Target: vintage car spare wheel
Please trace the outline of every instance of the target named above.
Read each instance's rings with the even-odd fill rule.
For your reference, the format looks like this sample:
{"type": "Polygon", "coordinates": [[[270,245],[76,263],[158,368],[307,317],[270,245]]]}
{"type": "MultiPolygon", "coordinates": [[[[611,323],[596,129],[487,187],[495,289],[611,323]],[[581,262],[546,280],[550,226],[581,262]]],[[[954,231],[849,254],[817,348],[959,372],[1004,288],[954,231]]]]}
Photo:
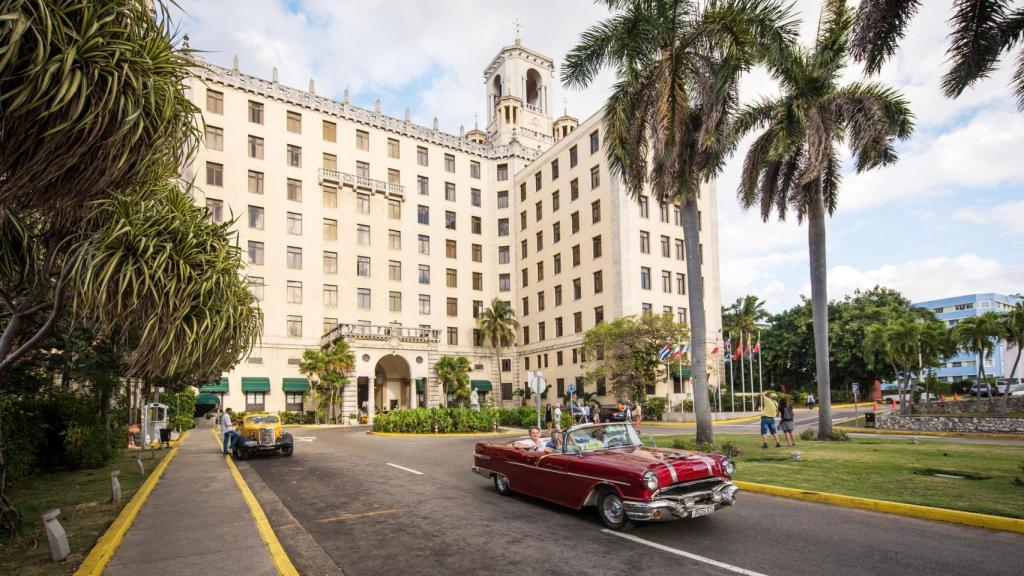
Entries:
{"type": "Polygon", "coordinates": [[[507,477],[501,474],[494,474],[494,485],[497,492],[502,495],[507,496],[511,495],[512,491],[507,477]]]}
{"type": "Polygon", "coordinates": [[[630,529],[634,526],[634,522],[627,517],[622,501],[617,492],[612,489],[606,489],[603,493],[599,500],[598,506],[599,514],[603,523],[613,530],[621,531],[630,529]]]}

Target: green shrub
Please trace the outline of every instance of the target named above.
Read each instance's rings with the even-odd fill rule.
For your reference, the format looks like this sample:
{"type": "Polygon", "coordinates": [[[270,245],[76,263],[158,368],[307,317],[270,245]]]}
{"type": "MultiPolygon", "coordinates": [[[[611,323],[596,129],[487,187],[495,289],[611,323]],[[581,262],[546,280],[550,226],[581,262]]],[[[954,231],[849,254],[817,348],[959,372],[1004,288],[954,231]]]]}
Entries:
{"type": "Polygon", "coordinates": [[[1012,482],[1017,486],[1024,486],[1024,463],[1019,467],[1019,471],[1012,482]]]}
{"type": "Polygon", "coordinates": [[[668,402],[666,398],[653,396],[648,396],[642,407],[642,412],[644,419],[651,420],[661,420],[666,409],[668,402]]]}
{"type": "Polygon", "coordinates": [[[315,423],[315,414],[313,411],[301,412],[296,412],[282,411],[277,414],[281,420],[282,424],[297,424],[302,425],[315,423]]]}
{"type": "Polygon", "coordinates": [[[672,446],[676,449],[692,451],[697,450],[697,445],[694,439],[687,438],[683,439],[678,438],[673,440],[672,446]]]}
{"type": "Polygon", "coordinates": [[[692,413],[694,412],[694,408],[693,401],[688,399],[687,399],[683,401],[683,408],[684,412],[688,412],[692,413]]]}
{"type": "Polygon", "coordinates": [[[395,410],[375,416],[372,430],[380,432],[417,433],[429,434],[435,432],[446,433],[487,432],[492,431],[495,421],[499,420],[499,411],[490,409],[477,411],[466,408],[422,408],[395,410]]]}
{"type": "Polygon", "coordinates": [[[179,432],[183,432],[194,427],[194,419],[192,416],[182,413],[171,418],[169,422],[169,428],[178,430],[179,432]]]}
{"type": "MultiPolygon", "coordinates": [[[[799,436],[801,440],[808,441],[812,441],[817,440],[818,432],[816,428],[807,428],[801,432],[799,436]]],[[[849,441],[850,439],[847,433],[841,430],[832,429],[830,433],[830,440],[835,441],[849,441]]]]}
{"type": "Polygon", "coordinates": [[[799,434],[799,438],[804,441],[811,441],[817,438],[817,428],[806,428],[799,434]]]}
{"type": "Polygon", "coordinates": [[[736,457],[742,454],[742,451],[736,443],[732,441],[723,441],[717,451],[719,453],[729,457],[736,457]]]}

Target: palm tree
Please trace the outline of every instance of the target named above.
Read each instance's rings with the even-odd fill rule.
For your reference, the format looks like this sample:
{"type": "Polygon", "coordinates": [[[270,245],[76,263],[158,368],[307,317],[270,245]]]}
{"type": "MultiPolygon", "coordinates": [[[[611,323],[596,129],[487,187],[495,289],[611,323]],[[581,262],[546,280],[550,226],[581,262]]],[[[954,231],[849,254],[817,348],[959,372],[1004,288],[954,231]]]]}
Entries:
{"type": "Polygon", "coordinates": [[[323,355],[324,362],[323,367],[324,372],[322,381],[329,387],[331,420],[337,424],[336,404],[344,387],[348,382],[346,374],[355,369],[355,356],[346,340],[338,340],[331,347],[324,350],[323,355]]]}
{"type": "Polygon", "coordinates": [[[692,341],[694,403],[697,416],[697,442],[713,443],[706,370],[706,333],[698,203],[701,184],[714,179],[734,145],[730,123],[737,105],[737,83],[740,73],[767,54],[780,52],[795,36],[795,24],[781,2],[769,0],[737,0],[717,2],[699,2],[691,0],[605,0],[613,15],[582,33],[579,44],[570,51],[563,66],[562,83],[575,89],[590,86],[602,69],[611,68],[618,78],[604,108],[607,157],[612,174],[621,178],[629,195],[637,199],[649,191],[660,202],[680,205],[687,264],[687,283],[692,341]]]}
{"type": "Polygon", "coordinates": [[[456,405],[465,407],[470,399],[470,382],[469,375],[471,368],[469,360],[464,356],[445,356],[440,357],[434,367],[445,392],[444,397],[447,403],[447,392],[451,391],[456,405]]]}
{"type": "Polygon", "coordinates": [[[494,298],[490,307],[481,311],[477,319],[477,325],[484,341],[488,343],[493,349],[495,354],[494,371],[497,385],[501,387],[500,351],[502,346],[508,345],[514,341],[519,324],[515,318],[515,313],[505,300],[494,298]]]}
{"type": "Polygon", "coordinates": [[[807,219],[817,384],[819,400],[819,439],[830,438],[831,419],[826,270],[825,216],[833,214],[838,204],[841,167],[837,148],[845,139],[851,148],[857,172],[861,172],[896,162],[893,140],[909,138],[912,128],[912,115],[904,98],[897,92],[874,83],[854,83],[841,87],[838,82],[847,59],[848,39],[853,20],[852,11],[843,0],[827,0],[815,45],[810,49],[794,46],[770,62],[770,70],[782,87],[782,95],[745,107],[736,120],[736,129],[740,136],[765,126],[765,131],[753,142],[745,159],[738,195],[743,208],[758,207],[763,220],[767,221],[774,211],[783,220],[792,209],[800,222],[807,219]]]}
{"type": "Polygon", "coordinates": [[[1015,376],[1024,346],[1024,302],[1019,302],[1000,318],[1003,330],[1002,338],[1008,345],[1016,347],[1016,356],[1009,374],[1008,384],[1003,393],[1003,397],[998,412],[1005,415],[1007,408],[1007,401],[1010,391],[1009,384],[1015,376]]]}
{"type": "MultiPolygon", "coordinates": [[[[949,67],[942,81],[943,91],[948,98],[956,98],[976,82],[987,77],[996,67],[998,60],[1024,39],[1024,8],[1013,8],[1008,0],[956,0],[950,21],[952,28],[949,35],[951,42],[947,52],[949,67]]],[[[863,63],[868,74],[877,74],[883,65],[895,52],[910,22],[921,4],[920,0],[861,0],[853,30],[851,51],[856,61],[863,63]]],[[[1019,111],[1024,109],[1024,47],[1017,55],[1018,64],[1012,80],[1019,111]]]]}
{"type": "Polygon", "coordinates": [[[908,401],[907,393],[912,400],[913,394],[911,382],[912,368],[919,363],[921,325],[908,318],[898,318],[887,323],[869,326],[865,333],[864,348],[866,357],[875,364],[888,363],[899,386],[901,411],[908,414],[911,401],[908,401]]]}
{"type": "Polygon", "coordinates": [[[944,359],[953,356],[956,351],[956,347],[952,340],[950,332],[945,323],[933,320],[923,322],[920,328],[920,367],[925,379],[925,388],[926,398],[931,399],[928,377],[927,373],[944,359]]]}
{"type": "Polygon", "coordinates": [[[742,298],[738,298],[731,306],[722,308],[723,326],[723,332],[739,332],[752,333],[759,330],[758,324],[768,319],[769,315],[764,307],[765,301],[758,298],[754,295],[748,295],[742,298]]]}
{"type": "Polygon", "coordinates": [[[999,315],[993,312],[989,312],[979,316],[971,317],[962,320],[952,328],[952,336],[959,348],[977,355],[977,410],[981,412],[981,387],[985,382],[984,358],[991,354],[1003,329],[999,315]]]}
{"type": "Polygon", "coordinates": [[[306,377],[310,384],[310,395],[315,399],[316,403],[315,416],[317,424],[320,424],[320,409],[322,405],[324,395],[320,386],[323,380],[325,361],[325,355],[323,351],[319,349],[305,349],[300,360],[298,371],[306,377]]]}

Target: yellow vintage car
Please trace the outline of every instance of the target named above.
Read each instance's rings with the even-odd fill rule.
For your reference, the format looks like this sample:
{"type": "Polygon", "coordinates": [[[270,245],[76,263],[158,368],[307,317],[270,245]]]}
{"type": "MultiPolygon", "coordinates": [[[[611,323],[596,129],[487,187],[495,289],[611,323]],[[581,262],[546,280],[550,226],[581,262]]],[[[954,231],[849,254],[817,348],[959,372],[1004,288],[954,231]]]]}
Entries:
{"type": "Polygon", "coordinates": [[[283,431],[280,419],[277,415],[257,413],[259,414],[247,414],[238,430],[239,436],[234,445],[233,454],[236,459],[243,460],[252,455],[279,451],[284,457],[289,457],[293,454],[294,446],[292,434],[283,431]]]}

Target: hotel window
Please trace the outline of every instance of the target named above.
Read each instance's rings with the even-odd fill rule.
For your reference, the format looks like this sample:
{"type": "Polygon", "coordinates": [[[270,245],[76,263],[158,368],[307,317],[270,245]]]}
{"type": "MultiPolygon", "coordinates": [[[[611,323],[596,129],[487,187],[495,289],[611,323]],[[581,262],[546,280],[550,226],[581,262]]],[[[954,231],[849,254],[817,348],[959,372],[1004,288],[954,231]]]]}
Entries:
{"type": "Polygon", "coordinates": [[[499,164],[497,167],[497,181],[508,181],[508,164],[499,164]]]}
{"type": "Polygon", "coordinates": [[[638,200],[640,217],[643,218],[649,218],[649,201],[647,196],[641,196],[638,200]]]}
{"type": "Polygon", "coordinates": [[[324,186],[322,190],[322,203],[324,208],[337,208],[337,188],[330,186],[324,186]]]}
{"type": "Polygon", "coordinates": [[[212,90],[207,90],[206,95],[206,107],[207,111],[216,114],[223,114],[223,93],[212,90]]]}
{"type": "Polygon", "coordinates": [[[445,171],[451,173],[455,173],[455,159],[454,155],[450,154],[445,154],[444,161],[445,167],[445,171]]]}
{"type": "Polygon", "coordinates": [[[604,319],[604,313],[603,306],[599,306],[594,308],[595,325],[602,323],[604,319]]]}
{"type": "Polygon", "coordinates": [[[264,230],[264,208],[256,206],[249,205],[248,208],[249,224],[249,228],[259,230],[264,230]]]}
{"type": "Polygon", "coordinates": [[[662,271],[662,280],[663,292],[668,293],[672,292],[671,271],[662,271]]]}
{"type": "Polygon", "coordinates": [[[579,212],[572,212],[570,219],[571,219],[571,233],[575,234],[579,231],[580,227],[580,223],[579,212]]]}
{"type": "Polygon", "coordinates": [[[417,164],[425,167],[429,165],[429,155],[427,147],[417,146],[417,164]]]}
{"type": "Polygon", "coordinates": [[[338,287],[335,285],[323,285],[323,305],[326,307],[336,307],[338,304],[338,287]]]}
{"type": "MultiPolygon", "coordinates": [[[[555,318],[555,337],[561,337],[563,334],[563,320],[560,316],[555,318]]],[[[557,365],[562,365],[562,352],[558,351],[556,356],[557,360],[557,365]]]]}
{"type": "Polygon", "coordinates": [[[552,194],[552,212],[558,211],[560,207],[560,198],[559,191],[555,190],[552,194]]]}
{"type": "Polygon", "coordinates": [[[570,148],[569,152],[570,168],[575,167],[578,163],[578,155],[577,146],[575,145],[570,148]]]}
{"type": "Polygon", "coordinates": [[[223,165],[218,163],[206,162],[206,184],[214,186],[223,186],[223,165]]]}
{"type": "Polygon", "coordinates": [[[592,238],[592,257],[596,259],[602,256],[602,243],[601,236],[599,235],[592,238]]]}
{"type": "Polygon", "coordinates": [[[684,241],[681,239],[675,239],[675,245],[676,259],[681,261],[684,260],[685,249],[684,248],[684,241]]]}
{"type": "Polygon", "coordinates": [[[264,242],[248,241],[248,255],[249,263],[256,265],[264,265],[264,242]]]}
{"type": "Polygon", "coordinates": [[[579,300],[582,296],[582,284],[580,278],[573,279],[573,296],[574,300],[579,300]]]}
{"type": "Polygon", "coordinates": [[[250,193],[263,195],[264,191],[264,173],[250,170],[248,173],[248,192],[250,193]]]}
{"type": "MultiPolygon", "coordinates": [[[[530,333],[529,326],[522,326],[523,342],[525,344],[530,344],[530,333]]],[[[527,369],[529,369],[529,358],[525,359],[527,369]]]]}
{"type": "Polygon", "coordinates": [[[545,340],[546,334],[546,329],[545,322],[538,322],[538,341],[542,341],[545,340]]]}
{"type": "Polygon", "coordinates": [[[528,286],[529,282],[528,276],[529,276],[528,272],[528,268],[524,268],[521,270],[521,274],[522,286],[524,287],[528,286]]]}
{"type": "Polygon", "coordinates": [[[447,327],[447,341],[448,345],[458,345],[458,328],[454,327],[447,327]]]}
{"type": "Polygon", "coordinates": [[[572,247],[572,266],[575,267],[579,266],[581,262],[581,250],[578,244],[572,247]]]}
{"type": "Polygon", "coordinates": [[[481,166],[479,162],[475,161],[470,161],[470,174],[471,178],[477,179],[481,179],[481,166]]]}
{"type": "Polygon", "coordinates": [[[537,280],[539,281],[543,280],[544,276],[544,263],[545,262],[541,261],[537,263],[537,280]]]}
{"type": "Polygon", "coordinates": [[[553,274],[560,274],[561,270],[561,254],[555,254],[553,258],[553,274]]]}
{"type": "Polygon", "coordinates": [[[598,294],[603,292],[603,271],[595,271],[593,274],[593,286],[594,294],[598,294]]]}
{"type": "Polygon", "coordinates": [[[429,265],[424,265],[422,264],[418,266],[418,281],[420,284],[429,285],[430,283],[430,269],[429,265]]]}
{"type": "Polygon", "coordinates": [[[291,303],[302,304],[302,281],[287,281],[286,294],[286,299],[287,303],[291,303]]]}
{"type": "Polygon", "coordinates": [[[357,149],[367,151],[369,150],[369,136],[368,132],[361,130],[356,130],[356,143],[357,149]]]}
{"type": "Polygon", "coordinates": [[[370,196],[367,194],[357,194],[357,213],[366,215],[370,214],[370,196]]]}
{"type": "MultiPolygon", "coordinates": [[[[302,337],[302,316],[293,316],[289,315],[286,320],[287,322],[287,330],[288,336],[295,337],[302,337]]],[[[262,406],[255,409],[262,411],[262,406]]],[[[248,397],[247,399],[247,411],[249,408],[248,403],[248,397]]],[[[258,393],[262,398],[262,393],[258,393]]],[[[247,398],[249,394],[247,393],[247,398]]]]}
{"type": "Polygon", "coordinates": [[[322,132],[323,140],[334,143],[337,141],[337,128],[335,123],[328,121],[324,120],[322,123],[322,132]]]}
{"type": "Polygon", "coordinates": [[[675,206],[673,209],[673,214],[674,224],[678,226],[682,225],[681,211],[679,207],[675,206]]]}
{"type": "Polygon", "coordinates": [[[650,254],[650,237],[649,232],[645,231],[640,231],[640,249],[642,253],[646,254],[650,254]]]}
{"type": "Polygon", "coordinates": [[[681,307],[677,309],[677,322],[685,324],[687,323],[687,310],[681,307]]]}
{"type": "Polygon", "coordinates": [[[528,256],[528,248],[527,239],[521,240],[520,257],[524,257],[528,256]]]}
{"type": "Polygon", "coordinates": [[[521,224],[520,228],[521,230],[525,230],[527,226],[527,213],[526,211],[522,211],[520,215],[520,224],[521,224]]]}
{"type": "Polygon", "coordinates": [[[337,220],[331,219],[323,219],[323,239],[327,241],[333,241],[337,240],[337,220]]]}
{"type": "Polygon", "coordinates": [[[449,230],[456,230],[456,216],[455,212],[451,211],[445,211],[445,228],[449,230]]]}
{"type": "Polygon", "coordinates": [[[590,175],[591,173],[591,188],[592,190],[596,188],[600,185],[600,166],[594,166],[591,170],[590,175]]]}
{"type": "Polygon", "coordinates": [[[369,310],[371,307],[371,293],[370,289],[362,288],[357,289],[357,308],[362,309],[369,310]]]}
{"type": "Polygon", "coordinates": [[[363,224],[357,224],[357,242],[359,245],[368,246],[370,245],[370,226],[363,224]]]}
{"type": "Polygon", "coordinates": [[[483,310],[483,301],[473,300],[472,303],[472,318],[478,318],[483,310]]]}
{"type": "Polygon", "coordinates": [[[482,234],[482,219],[477,216],[471,216],[471,233],[478,235],[482,234]]]}
{"type": "Polygon", "coordinates": [[[599,135],[597,130],[596,130],[590,134],[590,150],[591,154],[598,152],[599,148],[599,135]]]}
{"type": "Polygon", "coordinates": [[[662,314],[666,316],[671,317],[672,312],[673,310],[672,306],[663,306],[663,310],[662,314]]]}
{"type": "Polygon", "coordinates": [[[250,291],[257,300],[262,301],[264,298],[264,278],[260,277],[248,277],[250,291]]]}
{"type": "Polygon", "coordinates": [[[483,274],[480,272],[472,272],[472,286],[473,290],[479,291],[483,290],[483,274]]]}
{"type": "Polygon", "coordinates": [[[401,292],[390,291],[389,294],[389,312],[401,312],[402,308],[402,301],[401,292]]]}
{"type": "Polygon", "coordinates": [[[446,301],[446,310],[447,316],[454,317],[458,316],[458,306],[456,298],[449,297],[446,301]]]}
{"type": "Polygon", "coordinates": [[[400,171],[396,169],[388,169],[388,183],[392,185],[400,185],[400,171]]]}
{"type": "MultiPolygon", "coordinates": [[[[574,326],[574,333],[580,333],[583,331],[582,314],[581,312],[576,312],[573,314],[574,326]]],[[[577,361],[576,357],[577,355],[577,349],[573,349],[574,358],[573,363],[575,364],[577,361]]]]}
{"type": "Polygon", "coordinates": [[[473,341],[473,346],[482,347],[484,341],[482,332],[478,329],[474,328],[472,331],[473,341]]]}
{"type": "Polygon", "coordinates": [[[592,223],[595,224],[601,221],[601,217],[600,200],[592,202],[592,223]]]}
{"type": "Polygon", "coordinates": [[[323,167],[325,170],[338,171],[337,156],[333,154],[324,153],[322,159],[323,167]]]}
{"type": "Polygon", "coordinates": [[[287,157],[288,165],[292,167],[301,167],[301,147],[293,145],[287,145],[287,157]]]}
{"type": "Polygon", "coordinates": [[[508,208],[509,204],[508,191],[499,191],[497,195],[497,206],[499,209],[508,208]]]}
{"type": "Polygon", "coordinates": [[[286,215],[287,221],[287,225],[286,229],[288,234],[293,235],[302,235],[302,214],[288,212],[286,215]]]}
{"type": "Polygon", "coordinates": [[[206,206],[210,219],[214,222],[223,222],[223,202],[220,200],[207,198],[206,202],[206,206]]]}
{"type": "Polygon", "coordinates": [[[301,114],[297,112],[289,111],[288,110],[286,124],[287,131],[292,133],[301,134],[301,114]]]}
{"type": "Polygon", "coordinates": [[[430,255],[430,243],[429,236],[425,235],[418,235],[418,250],[419,254],[424,255],[430,255]]]}
{"type": "Polygon", "coordinates": [[[417,214],[417,223],[426,225],[429,224],[429,207],[424,205],[418,205],[417,214]]]}
{"type": "Polygon", "coordinates": [[[397,230],[389,230],[389,248],[393,250],[401,250],[401,232],[397,230]]]}
{"type": "Polygon", "coordinates": [[[479,189],[471,188],[471,205],[477,207],[481,207],[481,192],[479,189]]]}
{"type": "Polygon", "coordinates": [[[671,258],[671,254],[670,237],[662,235],[660,239],[661,245],[661,253],[662,257],[667,258],[671,258]]]}
{"type": "Polygon", "coordinates": [[[357,276],[368,277],[371,275],[371,262],[370,257],[366,256],[357,256],[357,276]]]}
{"type": "Polygon", "coordinates": [[[205,135],[206,145],[209,150],[223,151],[223,136],[224,134],[223,129],[218,127],[208,125],[206,126],[205,135]]]}
{"type": "Polygon", "coordinates": [[[552,181],[556,180],[559,176],[559,168],[558,159],[553,159],[550,165],[551,167],[551,177],[552,181]]]}
{"type": "Polygon", "coordinates": [[[541,189],[542,183],[542,172],[538,171],[534,176],[535,180],[535,190],[538,191],[541,189]]]}
{"type": "Polygon", "coordinates": [[[286,411],[293,412],[303,412],[303,394],[301,393],[285,392],[286,402],[286,411]]]}
{"type": "Polygon", "coordinates": [[[552,225],[553,239],[553,243],[558,243],[561,238],[560,227],[560,223],[557,222],[552,225]]]}
{"type": "Polygon", "coordinates": [[[538,221],[542,219],[543,210],[542,207],[542,201],[538,201],[535,205],[535,220],[538,221]]]}
{"type": "Polygon", "coordinates": [[[336,252],[324,251],[322,256],[323,260],[323,272],[327,274],[336,274],[338,271],[338,256],[336,252]]]}
{"type": "Polygon", "coordinates": [[[323,334],[327,334],[337,327],[338,323],[338,318],[323,318],[322,328],[323,334]]]}
{"type": "Polygon", "coordinates": [[[573,201],[577,199],[579,195],[579,190],[578,179],[574,178],[570,183],[570,201],[573,201]]]}
{"type": "Polygon", "coordinates": [[[444,196],[445,200],[453,202],[456,201],[456,195],[455,184],[450,182],[445,182],[444,190],[445,190],[444,196]]]}
{"type": "Polygon", "coordinates": [[[543,231],[539,231],[535,233],[536,239],[536,247],[537,251],[541,251],[543,248],[543,231]]]}
{"type": "Polygon", "coordinates": [[[545,293],[546,292],[542,291],[537,293],[537,306],[538,312],[545,310],[545,293]]]}
{"type": "Polygon", "coordinates": [[[659,208],[659,217],[661,222],[665,223],[669,223],[669,206],[664,203],[660,203],[659,208]]]}
{"type": "Polygon", "coordinates": [[[250,123],[263,124],[263,119],[264,105],[261,103],[253,101],[248,101],[248,118],[250,123]]]}
{"type": "Polygon", "coordinates": [[[562,305],[562,287],[563,286],[559,285],[554,287],[554,304],[556,307],[562,305]]]}
{"type": "Polygon", "coordinates": [[[676,276],[676,292],[681,295],[686,295],[686,289],[685,274],[677,273],[676,276]]]}
{"type": "Polygon", "coordinates": [[[369,163],[362,161],[356,161],[356,175],[358,178],[367,179],[369,178],[369,163]]]}
{"type": "Polygon", "coordinates": [[[389,261],[389,280],[394,281],[401,281],[401,262],[392,260],[393,261],[389,261]]]}
{"type": "Polygon", "coordinates": [[[510,278],[510,274],[505,273],[499,275],[499,291],[504,292],[510,291],[511,282],[510,278]]]}
{"type": "Polygon", "coordinates": [[[300,180],[288,178],[286,187],[287,189],[287,199],[293,201],[302,202],[302,183],[300,180]]]}
{"type": "Polygon", "coordinates": [[[388,210],[389,218],[395,220],[401,220],[401,201],[392,199],[388,201],[388,210]]]}
{"type": "Polygon", "coordinates": [[[430,296],[421,294],[418,299],[419,306],[418,308],[420,314],[429,315],[431,312],[431,303],[430,296]]]}
{"type": "Polygon", "coordinates": [[[452,259],[457,258],[457,240],[447,239],[445,249],[446,247],[446,257],[452,259]]]}
{"type": "Polygon", "coordinates": [[[395,159],[400,159],[400,144],[398,140],[392,138],[388,138],[387,145],[388,157],[395,159]]]}
{"type": "Polygon", "coordinates": [[[508,264],[510,261],[510,251],[508,246],[500,246],[498,252],[499,260],[499,264],[508,264]]]}
{"type": "Polygon", "coordinates": [[[641,288],[645,290],[651,290],[651,271],[649,267],[641,267],[641,288]]]}
{"type": "Polygon", "coordinates": [[[417,176],[417,190],[420,195],[428,195],[429,191],[429,179],[424,176],[417,176]]]}

